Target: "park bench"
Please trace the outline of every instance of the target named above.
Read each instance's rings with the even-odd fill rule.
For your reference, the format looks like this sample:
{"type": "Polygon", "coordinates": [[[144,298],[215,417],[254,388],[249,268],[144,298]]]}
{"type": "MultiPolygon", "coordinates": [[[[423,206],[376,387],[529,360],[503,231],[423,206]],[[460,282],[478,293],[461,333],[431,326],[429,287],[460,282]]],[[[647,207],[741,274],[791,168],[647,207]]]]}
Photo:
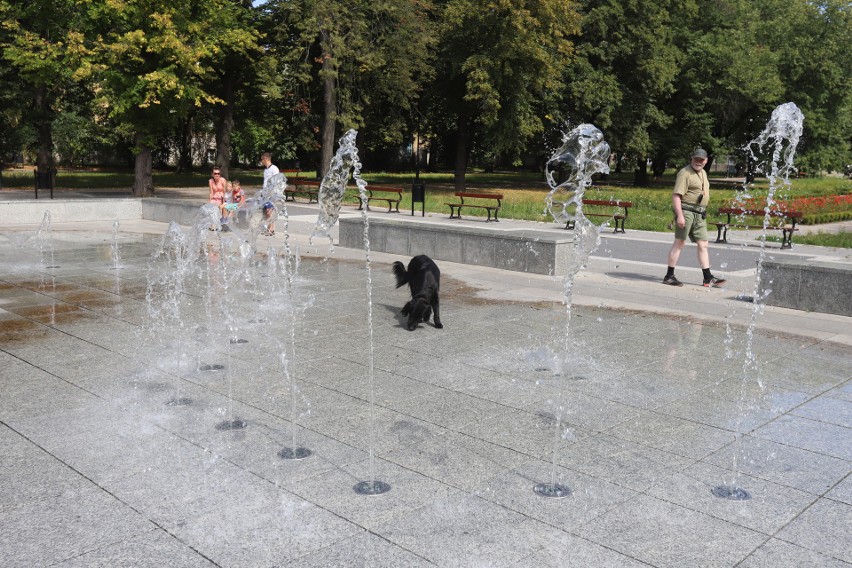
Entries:
{"type": "MultiPolygon", "coordinates": [[[[367,186],[366,208],[370,211],[370,202],[375,201],[381,201],[387,203],[389,214],[395,208],[395,212],[399,213],[399,206],[404,189],[398,187],[376,186],[367,186]]],[[[365,205],[364,200],[359,194],[359,210],[363,209],[365,205]]]]}
{"type": "MultiPolygon", "coordinates": [[[[625,224],[628,214],[629,208],[633,207],[632,202],[613,200],[592,200],[583,199],[583,212],[586,217],[602,217],[613,218],[615,222],[614,233],[625,233],[625,224]],[[608,213],[597,213],[587,210],[587,206],[594,207],[596,212],[600,208],[608,208],[612,211],[608,213]]],[[[567,221],[565,229],[574,229],[574,220],[572,219],[567,221]]]]}
{"type": "Polygon", "coordinates": [[[487,222],[499,222],[498,214],[503,196],[502,194],[482,193],[456,192],[454,195],[459,198],[459,203],[445,203],[450,209],[450,219],[454,218],[461,219],[461,208],[474,208],[485,209],[488,214],[487,222]],[[470,202],[465,202],[465,198],[478,200],[472,203],[470,202]],[[487,204],[482,202],[489,200],[487,204]],[[496,201],[496,205],[492,203],[496,201]]]}
{"type": "Polygon", "coordinates": [[[293,179],[288,179],[288,184],[284,191],[285,200],[295,202],[295,196],[307,197],[309,203],[318,202],[318,197],[320,182],[298,178],[293,179]]]}
{"type": "Polygon", "coordinates": [[[282,169],[278,171],[285,175],[289,179],[292,177],[300,178],[302,170],[297,168],[293,169],[282,169]]]}
{"type": "MultiPolygon", "coordinates": [[[[754,210],[732,207],[724,207],[719,209],[719,214],[727,215],[727,221],[711,222],[717,229],[717,236],[716,243],[727,243],[727,232],[729,228],[763,229],[763,225],[751,225],[739,221],[747,217],[757,217],[764,218],[766,212],[762,209],[754,210]]],[[[780,224],[770,224],[766,228],[772,230],[781,230],[783,235],[781,249],[787,249],[792,248],[792,234],[797,230],[796,223],[802,217],[802,213],[793,211],[780,211],[774,210],[769,212],[770,217],[780,220],[780,224]],[[789,225],[785,222],[789,220],[789,225]]]]}

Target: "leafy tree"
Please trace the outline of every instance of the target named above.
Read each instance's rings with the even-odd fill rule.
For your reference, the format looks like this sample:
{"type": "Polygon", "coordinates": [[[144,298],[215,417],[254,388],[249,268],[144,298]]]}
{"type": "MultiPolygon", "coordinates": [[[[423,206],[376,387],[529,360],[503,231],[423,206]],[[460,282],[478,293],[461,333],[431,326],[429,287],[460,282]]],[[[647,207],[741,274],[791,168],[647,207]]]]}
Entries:
{"type": "Polygon", "coordinates": [[[205,88],[205,81],[210,78],[223,51],[222,45],[234,40],[232,30],[224,30],[216,24],[234,5],[226,0],[94,0],[88,5],[91,28],[86,38],[86,50],[81,56],[75,76],[91,86],[102,114],[99,119],[112,121],[119,130],[132,136],[135,149],[135,178],[132,191],[135,196],[151,195],[154,191],[152,176],[152,151],[159,137],[172,130],[180,119],[206,104],[214,104],[223,102],[205,88]]]}
{"type": "Polygon", "coordinates": [[[214,106],[215,115],[216,155],[215,162],[220,168],[224,177],[229,177],[229,166],[231,162],[231,136],[235,122],[235,114],[240,110],[250,108],[250,104],[237,105],[244,92],[255,90],[258,77],[258,69],[265,55],[258,43],[258,28],[259,22],[250,0],[232,0],[228,5],[228,9],[219,13],[214,24],[217,28],[220,51],[217,55],[218,64],[214,66],[214,75],[205,87],[211,93],[223,102],[214,106]]]}
{"type": "Polygon", "coordinates": [[[0,0],[0,49],[3,61],[13,69],[15,73],[3,74],[4,84],[19,96],[15,100],[18,112],[13,114],[17,129],[29,124],[35,130],[38,142],[38,154],[37,165],[43,172],[53,167],[53,145],[52,124],[60,105],[64,91],[71,83],[72,67],[68,64],[81,38],[75,29],[80,25],[80,12],[76,2],[70,0],[14,2],[7,0],[0,0]]]}
{"type": "Polygon", "coordinates": [[[583,3],[582,36],[577,40],[578,64],[566,70],[568,86],[567,95],[569,115],[578,122],[591,122],[601,128],[614,151],[636,163],[637,183],[645,184],[647,159],[659,153],[661,138],[672,124],[672,112],[664,104],[672,96],[685,54],[675,41],[679,28],[688,28],[697,11],[695,3],[666,0],[591,0],[583,3]]]}
{"type": "Polygon", "coordinates": [[[569,37],[579,30],[579,17],[572,2],[561,0],[449,0],[441,7],[438,15],[440,40],[438,49],[436,78],[429,90],[432,97],[430,119],[433,128],[455,133],[455,186],[463,190],[469,154],[472,145],[480,145],[490,160],[502,155],[517,158],[529,140],[545,130],[540,102],[553,99],[562,88],[561,70],[572,61],[573,45],[569,37]]]}
{"type": "Polygon", "coordinates": [[[849,55],[849,47],[852,43],[852,4],[843,0],[822,0],[818,2],[800,0],[775,6],[784,25],[776,28],[776,42],[780,60],[780,74],[784,79],[783,102],[791,101],[801,108],[805,117],[803,138],[798,151],[797,163],[809,171],[843,171],[844,166],[852,162],[852,59],[849,55]]]}
{"type": "Polygon", "coordinates": [[[282,23],[275,42],[287,49],[293,75],[300,83],[302,94],[291,97],[297,108],[309,108],[320,136],[320,174],[324,176],[333,155],[337,129],[361,128],[370,120],[372,144],[401,142],[424,79],[430,74],[429,55],[434,38],[428,26],[429,0],[297,0],[277,2],[273,8],[282,23]]]}
{"type": "Polygon", "coordinates": [[[713,154],[734,153],[763,128],[761,121],[780,101],[784,88],[778,67],[779,59],[772,36],[783,22],[770,3],[751,0],[718,0],[702,5],[696,16],[694,29],[683,29],[676,39],[687,55],[677,83],[677,91],[667,104],[675,118],[673,125],[676,133],[666,144],[668,153],[683,158],[695,147],[700,145],[713,154]]]}

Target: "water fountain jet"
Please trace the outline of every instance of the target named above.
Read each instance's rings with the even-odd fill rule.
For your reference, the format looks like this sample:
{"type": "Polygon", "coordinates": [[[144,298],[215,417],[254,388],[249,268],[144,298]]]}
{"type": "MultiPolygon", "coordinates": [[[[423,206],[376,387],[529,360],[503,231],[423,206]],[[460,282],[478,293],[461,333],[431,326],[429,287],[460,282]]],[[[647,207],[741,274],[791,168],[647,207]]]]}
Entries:
{"type": "MultiPolygon", "coordinates": [[[[712,488],[710,493],[719,498],[734,500],[748,500],[752,495],[745,489],[738,487],[739,468],[738,464],[742,434],[742,422],[745,416],[744,403],[748,381],[757,376],[758,366],[753,349],[754,332],[758,315],[762,312],[766,298],[772,290],[764,286],[761,293],[764,260],[766,255],[766,235],[773,213],[780,206],[776,198],[779,191],[790,187],[790,172],[795,172],[793,161],[798,143],[802,133],[804,116],[799,108],[792,101],[779,106],[775,109],[761,134],[746,145],[750,161],[758,165],[758,170],[766,173],[769,183],[768,191],[765,197],[764,214],[758,259],[751,297],[752,308],[746,333],[745,354],[742,367],[739,417],[736,428],[732,469],[735,479],[712,488]],[[767,145],[771,146],[771,156],[763,157],[767,145]]],[[[758,380],[761,391],[765,388],[758,380]]]]}
{"type": "MultiPolygon", "coordinates": [[[[329,239],[331,249],[333,245],[330,231],[337,222],[347,182],[350,176],[355,180],[362,203],[367,203],[367,183],[360,175],[361,165],[356,144],[357,131],[351,128],[339,140],[339,147],[321,184],[318,197],[320,212],[314,229],[311,235],[311,243],[314,237],[325,237],[329,239]]],[[[372,308],[372,281],[369,230],[369,220],[366,206],[361,211],[363,226],[363,238],[366,266],[367,316],[368,329],[369,429],[369,480],[359,482],[353,488],[356,493],[364,495],[378,495],[390,491],[391,485],[375,479],[375,460],[374,455],[375,435],[374,349],[372,308]]]]}
{"type": "Polygon", "coordinates": [[[581,124],[563,136],[562,145],[551,157],[546,166],[546,179],[551,189],[546,198],[546,210],[555,221],[561,223],[573,222],[573,249],[571,259],[563,281],[563,291],[566,314],[562,353],[553,357],[554,374],[562,376],[560,397],[555,414],[552,473],[550,482],[539,483],[532,489],[537,495],[550,498],[563,498],[571,495],[570,487],[557,483],[556,477],[558,449],[561,438],[565,399],[565,387],[568,381],[566,370],[568,365],[570,330],[572,311],[572,294],[575,277],[584,266],[591,254],[600,243],[599,228],[589,221],[583,213],[583,196],[587,187],[591,186],[593,173],[609,173],[608,162],[611,151],[601,131],[591,124],[581,124]],[[565,181],[558,183],[554,177],[554,169],[570,168],[570,174],[565,181]]]}

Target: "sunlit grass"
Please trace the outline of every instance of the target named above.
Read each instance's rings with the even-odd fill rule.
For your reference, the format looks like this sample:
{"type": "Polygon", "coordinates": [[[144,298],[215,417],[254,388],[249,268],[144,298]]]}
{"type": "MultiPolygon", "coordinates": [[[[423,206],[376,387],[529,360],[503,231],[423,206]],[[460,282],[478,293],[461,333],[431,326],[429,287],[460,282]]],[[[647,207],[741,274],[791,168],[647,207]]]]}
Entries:
{"type": "MultiPolygon", "coordinates": [[[[852,232],[828,233],[820,232],[813,234],[806,234],[800,235],[797,232],[793,238],[794,244],[800,244],[842,248],[852,248],[852,232]]],[[[781,238],[776,236],[767,236],[767,241],[781,242],[781,238]]]]}

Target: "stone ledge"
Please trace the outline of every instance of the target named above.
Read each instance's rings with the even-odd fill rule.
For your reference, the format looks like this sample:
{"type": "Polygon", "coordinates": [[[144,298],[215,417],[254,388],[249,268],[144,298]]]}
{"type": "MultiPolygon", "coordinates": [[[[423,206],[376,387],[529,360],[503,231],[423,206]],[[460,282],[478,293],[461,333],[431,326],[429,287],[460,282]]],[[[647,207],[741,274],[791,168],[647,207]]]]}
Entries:
{"type": "MultiPolygon", "coordinates": [[[[550,232],[531,229],[503,229],[497,223],[482,226],[458,225],[400,219],[387,219],[371,216],[369,220],[369,233],[370,247],[372,251],[411,256],[425,254],[437,260],[539,274],[565,275],[573,248],[571,235],[564,236],[550,232]]],[[[363,218],[339,218],[340,246],[350,248],[363,248],[363,218]]]]}
{"type": "Polygon", "coordinates": [[[151,198],[142,199],[141,218],[152,221],[168,223],[175,222],[181,225],[188,226],[192,226],[196,221],[200,208],[205,202],[199,202],[195,200],[179,200],[151,198]]]}
{"type": "Polygon", "coordinates": [[[42,222],[45,211],[50,210],[52,223],[97,221],[104,220],[134,220],[142,218],[142,200],[138,198],[126,197],[128,198],[106,198],[54,200],[47,199],[12,201],[0,201],[0,221],[3,225],[30,224],[38,224],[42,222]]]}
{"type": "Polygon", "coordinates": [[[767,290],[772,290],[764,302],[769,305],[814,312],[835,314],[845,316],[852,316],[852,266],[816,261],[804,263],[798,260],[764,260],[761,282],[761,295],[767,290]]]}

